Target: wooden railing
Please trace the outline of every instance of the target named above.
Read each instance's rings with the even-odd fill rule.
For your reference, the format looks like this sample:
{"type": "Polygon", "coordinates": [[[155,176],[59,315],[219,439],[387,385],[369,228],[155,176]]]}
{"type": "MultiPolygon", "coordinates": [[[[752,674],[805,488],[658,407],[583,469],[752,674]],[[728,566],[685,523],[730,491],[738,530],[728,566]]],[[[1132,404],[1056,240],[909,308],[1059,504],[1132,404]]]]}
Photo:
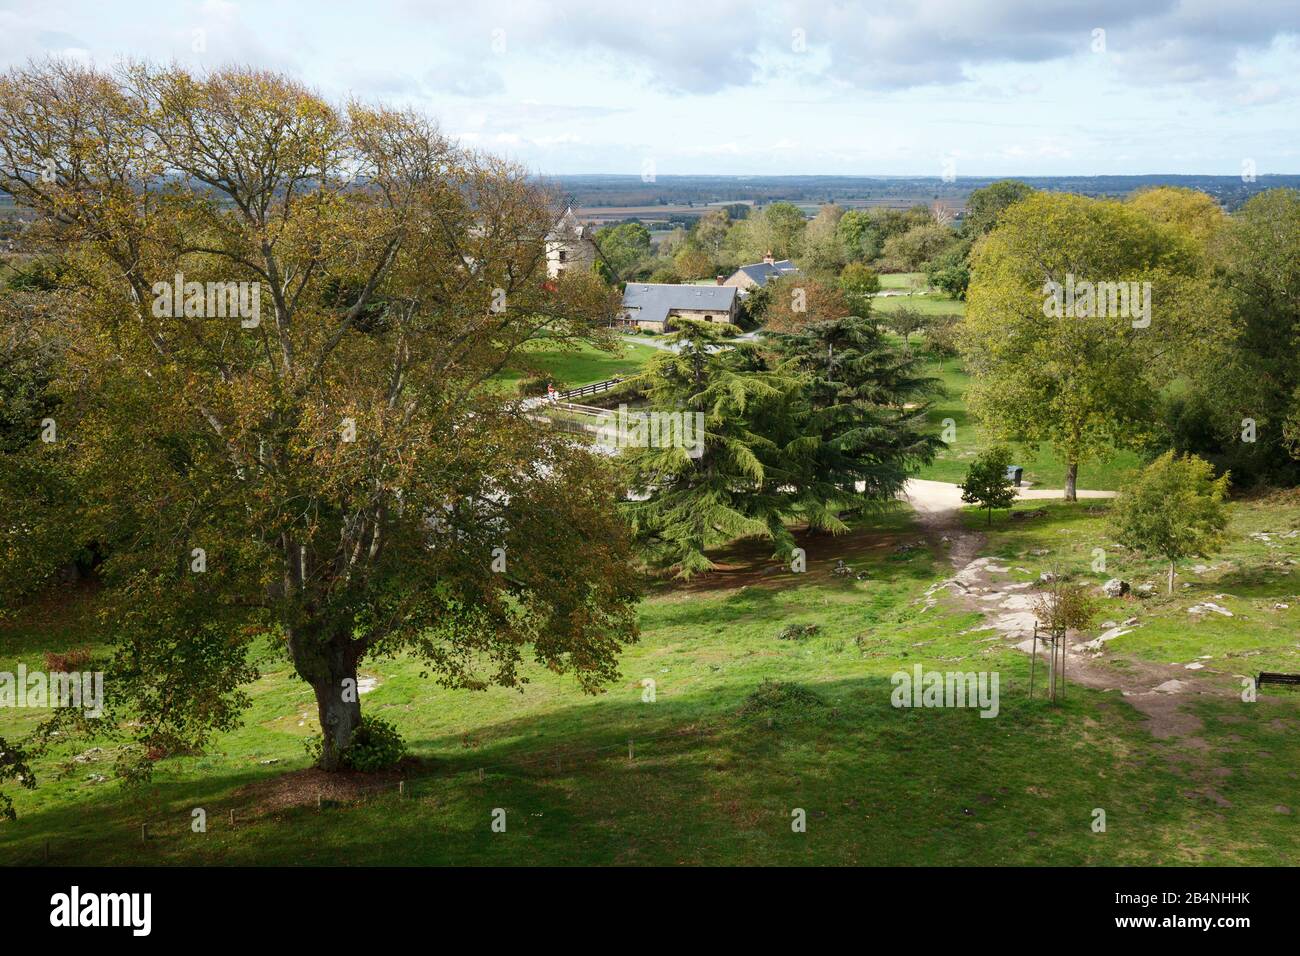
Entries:
{"type": "Polygon", "coordinates": [[[564,391],[558,392],[558,399],[565,400],[601,393],[611,389],[622,382],[621,378],[616,377],[608,380],[564,391]]]}

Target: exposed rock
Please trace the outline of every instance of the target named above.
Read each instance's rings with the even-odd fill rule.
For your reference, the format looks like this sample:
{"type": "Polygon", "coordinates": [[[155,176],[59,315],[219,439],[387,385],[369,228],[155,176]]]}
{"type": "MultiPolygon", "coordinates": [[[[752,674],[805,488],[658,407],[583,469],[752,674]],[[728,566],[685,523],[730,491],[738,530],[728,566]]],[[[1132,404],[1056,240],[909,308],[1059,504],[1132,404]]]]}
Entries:
{"type": "Polygon", "coordinates": [[[1117,578],[1113,578],[1106,581],[1102,586],[1102,590],[1108,597],[1115,598],[1121,597],[1129,592],[1131,588],[1129,583],[1117,578]]]}
{"type": "Polygon", "coordinates": [[[1203,603],[1191,606],[1187,609],[1188,613],[1195,614],[1203,614],[1207,612],[1213,612],[1228,617],[1234,617],[1233,613],[1225,608],[1212,602],[1205,602],[1203,603]]]}
{"type": "Polygon", "coordinates": [[[1104,643],[1126,634],[1131,633],[1132,628],[1112,627],[1101,634],[1096,638],[1078,646],[1086,649],[1099,651],[1104,643]]]}

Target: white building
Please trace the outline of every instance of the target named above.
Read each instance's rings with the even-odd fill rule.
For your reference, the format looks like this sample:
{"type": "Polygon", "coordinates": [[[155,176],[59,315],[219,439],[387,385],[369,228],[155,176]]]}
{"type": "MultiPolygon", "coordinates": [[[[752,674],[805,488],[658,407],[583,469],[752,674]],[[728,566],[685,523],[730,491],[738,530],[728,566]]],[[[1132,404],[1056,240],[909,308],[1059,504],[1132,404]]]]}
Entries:
{"type": "Polygon", "coordinates": [[[590,270],[596,261],[597,251],[593,236],[594,228],[579,221],[570,206],[545,238],[546,265],[548,278],[554,278],[569,269],[590,270]]]}

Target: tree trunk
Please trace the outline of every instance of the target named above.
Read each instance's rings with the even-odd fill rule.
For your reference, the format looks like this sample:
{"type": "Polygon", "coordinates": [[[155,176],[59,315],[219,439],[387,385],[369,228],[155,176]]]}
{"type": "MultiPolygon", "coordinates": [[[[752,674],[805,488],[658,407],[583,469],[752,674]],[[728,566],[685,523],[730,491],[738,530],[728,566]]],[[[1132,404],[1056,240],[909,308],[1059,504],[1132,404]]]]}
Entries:
{"type": "Polygon", "coordinates": [[[329,634],[311,633],[310,629],[291,629],[289,643],[295,669],[312,687],[316,697],[322,736],[320,768],[328,772],[342,769],[342,754],[360,725],[361,716],[357,683],[358,652],[352,639],[350,627],[336,629],[329,634]]]}
{"type": "Polygon", "coordinates": [[[1055,635],[1053,634],[1050,640],[1048,672],[1049,688],[1049,696],[1053,703],[1056,698],[1056,652],[1055,635]]]}
{"type": "Polygon", "coordinates": [[[1065,477],[1064,501],[1077,501],[1077,484],[1078,462],[1071,462],[1067,464],[1065,477]]]}
{"type": "Polygon", "coordinates": [[[1175,563],[1171,560],[1169,564],[1167,590],[1167,595],[1172,595],[1175,573],[1175,563]]]}

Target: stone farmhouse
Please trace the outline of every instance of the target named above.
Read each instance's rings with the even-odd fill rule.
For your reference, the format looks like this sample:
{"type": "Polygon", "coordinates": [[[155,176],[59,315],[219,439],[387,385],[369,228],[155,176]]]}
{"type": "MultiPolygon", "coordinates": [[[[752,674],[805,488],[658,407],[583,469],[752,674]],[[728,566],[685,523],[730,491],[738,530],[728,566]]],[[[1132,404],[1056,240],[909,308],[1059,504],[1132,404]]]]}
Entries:
{"type": "Polygon", "coordinates": [[[789,259],[776,261],[769,252],[761,262],[742,266],[722,282],[724,286],[736,288],[747,291],[754,288],[761,288],[771,279],[794,273],[799,270],[789,259]]]}
{"type": "Polygon", "coordinates": [[[738,307],[738,289],[733,286],[688,285],[628,282],[617,321],[622,325],[659,332],[671,331],[673,318],[684,318],[726,324],[735,324],[738,307]]]}

